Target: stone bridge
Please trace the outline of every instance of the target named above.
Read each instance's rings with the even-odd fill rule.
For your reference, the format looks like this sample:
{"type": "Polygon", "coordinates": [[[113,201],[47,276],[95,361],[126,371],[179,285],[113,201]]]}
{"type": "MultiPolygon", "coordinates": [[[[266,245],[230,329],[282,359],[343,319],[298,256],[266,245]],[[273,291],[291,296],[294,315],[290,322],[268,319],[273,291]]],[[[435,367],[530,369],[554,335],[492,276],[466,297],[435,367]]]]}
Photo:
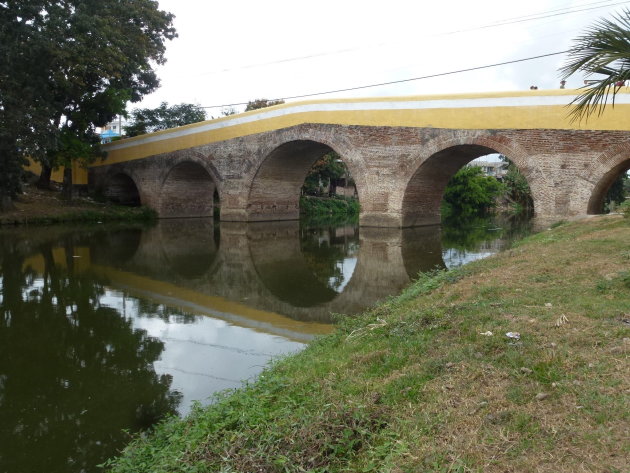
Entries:
{"type": "Polygon", "coordinates": [[[211,216],[213,212],[213,196],[218,192],[222,221],[265,221],[298,219],[299,196],[306,174],[317,159],[332,150],[339,154],[354,178],[361,206],[360,221],[361,226],[402,227],[440,223],[440,204],[445,186],[452,175],[471,160],[492,153],[503,153],[518,167],[530,185],[537,218],[551,220],[601,212],[605,195],[616,178],[630,168],[630,92],[619,92],[614,107],[607,107],[604,114],[581,123],[569,122],[567,106],[577,91],[559,90],[461,95],[314,101],[286,104],[106,144],[107,159],[89,167],[89,187],[118,202],[151,206],[162,218],[211,216]]]}

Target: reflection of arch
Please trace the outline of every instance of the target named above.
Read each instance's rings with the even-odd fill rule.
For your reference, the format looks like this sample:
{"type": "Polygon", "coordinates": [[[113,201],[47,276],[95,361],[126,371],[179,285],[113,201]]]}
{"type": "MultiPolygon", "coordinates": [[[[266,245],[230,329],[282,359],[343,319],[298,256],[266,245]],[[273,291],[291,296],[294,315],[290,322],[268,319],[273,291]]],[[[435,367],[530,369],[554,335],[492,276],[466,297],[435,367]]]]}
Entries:
{"type": "Polygon", "coordinates": [[[491,137],[482,136],[466,140],[447,140],[439,139],[427,145],[428,152],[413,173],[407,184],[402,203],[402,226],[407,227],[416,225],[435,224],[440,223],[440,206],[445,188],[449,180],[459,169],[472,160],[485,155],[495,153],[500,153],[508,157],[519,169],[530,185],[535,211],[539,200],[537,196],[542,195],[545,178],[529,166],[526,153],[512,143],[506,143],[496,140],[491,137]]]}
{"type": "Polygon", "coordinates": [[[120,205],[137,206],[141,206],[141,200],[137,185],[132,177],[124,173],[120,172],[113,175],[106,180],[103,195],[109,200],[120,205]]]}
{"type": "MultiPolygon", "coordinates": [[[[247,206],[248,221],[279,220],[291,220],[299,218],[299,203],[300,191],[307,175],[313,164],[326,153],[333,151],[340,155],[351,175],[355,177],[352,161],[346,159],[342,153],[319,140],[305,139],[297,139],[281,143],[267,154],[261,163],[254,176],[250,188],[247,206]]],[[[357,189],[360,195],[359,183],[357,189]]]]}
{"type": "Polygon", "coordinates": [[[219,238],[212,220],[206,219],[180,221],[174,220],[162,220],[157,228],[160,232],[161,250],[162,256],[170,272],[186,279],[193,279],[212,274],[214,270],[213,266],[216,261],[219,249],[219,238]]]}
{"type": "Polygon", "coordinates": [[[401,245],[402,259],[407,274],[411,280],[415,280],[420,272],[426,272],[437,268],[442,269],[446,267],[442,255],[441,227],[437,225],[428,225],[423,227],[406,228],[402,229],[401,245]]]}
{"type": "Polygon", "coordinates": [[[606,153],[599,156],[587,170],[585,174],[594,185],[588,200],[587,209],[587,214],[597,214],[602,212],[605,198],[610,188],[616,179],[623,173],[630,169],[630,154],[627,144],[616,146],[611,153],[606,153]]]}
{"type": "Polygon", "coordinates": [[[248,228],[248,238],[252,262],[260,282],[274,297],[295,307],[312,307],[332,301],[338,294],[319,280],[307,265],[300,248],[299,228],[296,222],[287,222],[284,224],[276,223],[271,227],[260,227],[255,224],[248,228]]]}
{"type": "Polygon", "coordinates": [[[160,193],[159,214],[163,218],[192,217],[211,217],[213,213],[213,201],[216,185],[211,175],[202,164],[189,160],[184,160],[174,165],[168,172],[162,184],[160,193]]]}
{"type": "Polygon", "coordinates": [[[135,256],[140,248],[143,229],[130,227],[128,228],[123,227],[112,231],[105,231],[94,234],[90,239],[91,257],[94,262],[100,265],[119,267],[123,266],[135,256]]]}

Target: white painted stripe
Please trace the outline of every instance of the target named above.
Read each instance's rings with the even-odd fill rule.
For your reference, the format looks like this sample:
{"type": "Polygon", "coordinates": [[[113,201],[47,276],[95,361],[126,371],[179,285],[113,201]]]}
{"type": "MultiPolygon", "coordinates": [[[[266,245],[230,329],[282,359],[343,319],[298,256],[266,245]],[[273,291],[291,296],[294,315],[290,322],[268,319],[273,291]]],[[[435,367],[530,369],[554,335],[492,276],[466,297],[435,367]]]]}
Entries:
{"type": "MultiPolygon", "coordinates": [[[[106,150],[115,150],[192,135],[209,131],[300,113],[329,112],[406,110],[454,109],[475,108],[521,107],[562,106],[568,105],[574,97],[569,95],[559,96],[533,96],[481,98],[396,101],[354,102],[329,102],[295,105],[244,116],[239,116],[218,122],[211,121],[199,126],[181,129],[177,128],[172,131],[156,135],[148,135],[144,138],[126,142],[122,141],[106,145],[106,150]]],[[[630,94],[618,94],[615,98],[615,104],[624,105],[630,104],[630,94]]]]}

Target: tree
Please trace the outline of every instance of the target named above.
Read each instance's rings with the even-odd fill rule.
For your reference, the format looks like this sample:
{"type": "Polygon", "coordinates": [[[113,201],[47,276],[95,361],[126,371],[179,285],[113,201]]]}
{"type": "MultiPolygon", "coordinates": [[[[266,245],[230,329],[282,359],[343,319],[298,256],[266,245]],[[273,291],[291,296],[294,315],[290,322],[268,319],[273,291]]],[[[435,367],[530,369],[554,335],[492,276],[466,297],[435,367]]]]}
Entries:
{"type": "Polygon", "coordinates": [[[614,181],[609,190],[606,196],[604,202],[605,208],[608,212],[611,208],[611,207],[622,203],[626,200],[627,192],[627,188],[630,184],[630,177],[624,172],[614,181]]]}
{"type": "Polygon", "coordinates": [[[167,102],[162,102],[159,107],[152,109],[147,108],[134,110],[131,114],[131,125],[125,127],[125,131],[128,136],[135,136],[194,123],[206,120],[206,112],[197,105],[183,103],[178,105],[174,105],[169,107],[167,102]]]}
{"type": "Polygon", "coordinates": [[[531,195],[531,191],[528,183],[525,177],[515,165],[508,158],[501,154],[500,158],[503,162],[507,162],[507,172],[503,178],[503,182],[505,187],[505,195],[506,199],[516,205],[519,210],[529,214],[533,209],[533,199],[531,195]]]}
{"type": "MultiPolygon", "coordinates": [[[[164,63],[165,40],[176,37],[171,14],[158,10],[156,2],[151,0],[8,0],[0,3],[0,139],[0,166],[3,172],[0,181],[0,196],[13,198],[20,190],[20,176],[22,161],[27,156],[41,162],[48,175],[52,168],[84,156],[74,139],[92,144],[96,126],[103,126],[116,115],[123,112],[127,101],[138,102],[142,96],[155,90],[160,85],[152,65],[164,63]]],[[[87,154],[92,157],[99,156],[97,152],[87,154]]]]}
{"type": "Polygon", "coordinates": [[[581,36],[575,39],[573,47],[569,51],[569,60],[561,69],[562,78],[565,79],[578,72],[584,72],[588,76],[595,74],[604,76],[596,80],[570,103],[576,106],[571,113],[572,119],[579,120],[589,117],[593,113],[601,114],[610,98],[614,107],[615,95],[623,84],[630,79],[630,10],[624,9],[622,13],[612,19],[601,19],[592,26],[581,36]]]}
{"type": "Polygon", "coordinates": [[[443,201],[445,205],[444,213],[465,216],[480,214],[485,214],[496,205],[496,199],[502,194],[504,187],[498,180],[493,177],[485,176],[481,168],[476,166],[466,166],[458,171],[449,181],[444,192],[443,201]]]}
{"type": "Polygon", "coordinates": [[[303,193],[309,195],[319,195],[321,185],[331,186],[329,192],[332,196],[334,193],[335,182],[343,177],[348,175],[348,171],[345,165],[341,160],[338,154],[333,151],[331,151],[315,162],[305,179],[303,187],[303,193]]]}
{"type": "Polygon", "coordinates": [[[258,99],[251,101],[249,101],[245,109],[246,112],[249,111],[268,107],[285,103],[282,99],[273,100],[263,99],[258,99]]]}

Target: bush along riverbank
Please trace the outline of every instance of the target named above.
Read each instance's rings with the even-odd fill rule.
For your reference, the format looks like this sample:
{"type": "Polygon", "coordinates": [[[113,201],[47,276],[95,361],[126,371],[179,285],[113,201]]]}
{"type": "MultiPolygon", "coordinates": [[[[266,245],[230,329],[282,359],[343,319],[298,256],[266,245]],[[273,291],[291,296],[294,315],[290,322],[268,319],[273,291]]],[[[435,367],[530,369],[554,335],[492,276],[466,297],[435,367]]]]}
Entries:
{"type": "Polygon", "coordinates": [[[335,197],[327,197],[301,196],[300,201],[300,214],[306,218],[329,217],[345,217],[350,219],[359,217],[360,205],[358,199],[354,198],[337,196],[335,197]]]}
{"type": "Polygon", "coordinates": [[[505,252],[455,270],[422,274],[404,292],[359,316],[341,318],[336,333],[319,339],[298,354],[276,361],[255,381],[238,390],[222,394],[211,407],[197,407],[188,418],[166,420],[150,433],[137,437],[119,457],[106,464],[112,472],[500,472],[511,471],[598,472],[627,472],[630,449],[628,441],[630,377],[630,219],[610,215],[561,225],[522,240],[505,252]]]}

